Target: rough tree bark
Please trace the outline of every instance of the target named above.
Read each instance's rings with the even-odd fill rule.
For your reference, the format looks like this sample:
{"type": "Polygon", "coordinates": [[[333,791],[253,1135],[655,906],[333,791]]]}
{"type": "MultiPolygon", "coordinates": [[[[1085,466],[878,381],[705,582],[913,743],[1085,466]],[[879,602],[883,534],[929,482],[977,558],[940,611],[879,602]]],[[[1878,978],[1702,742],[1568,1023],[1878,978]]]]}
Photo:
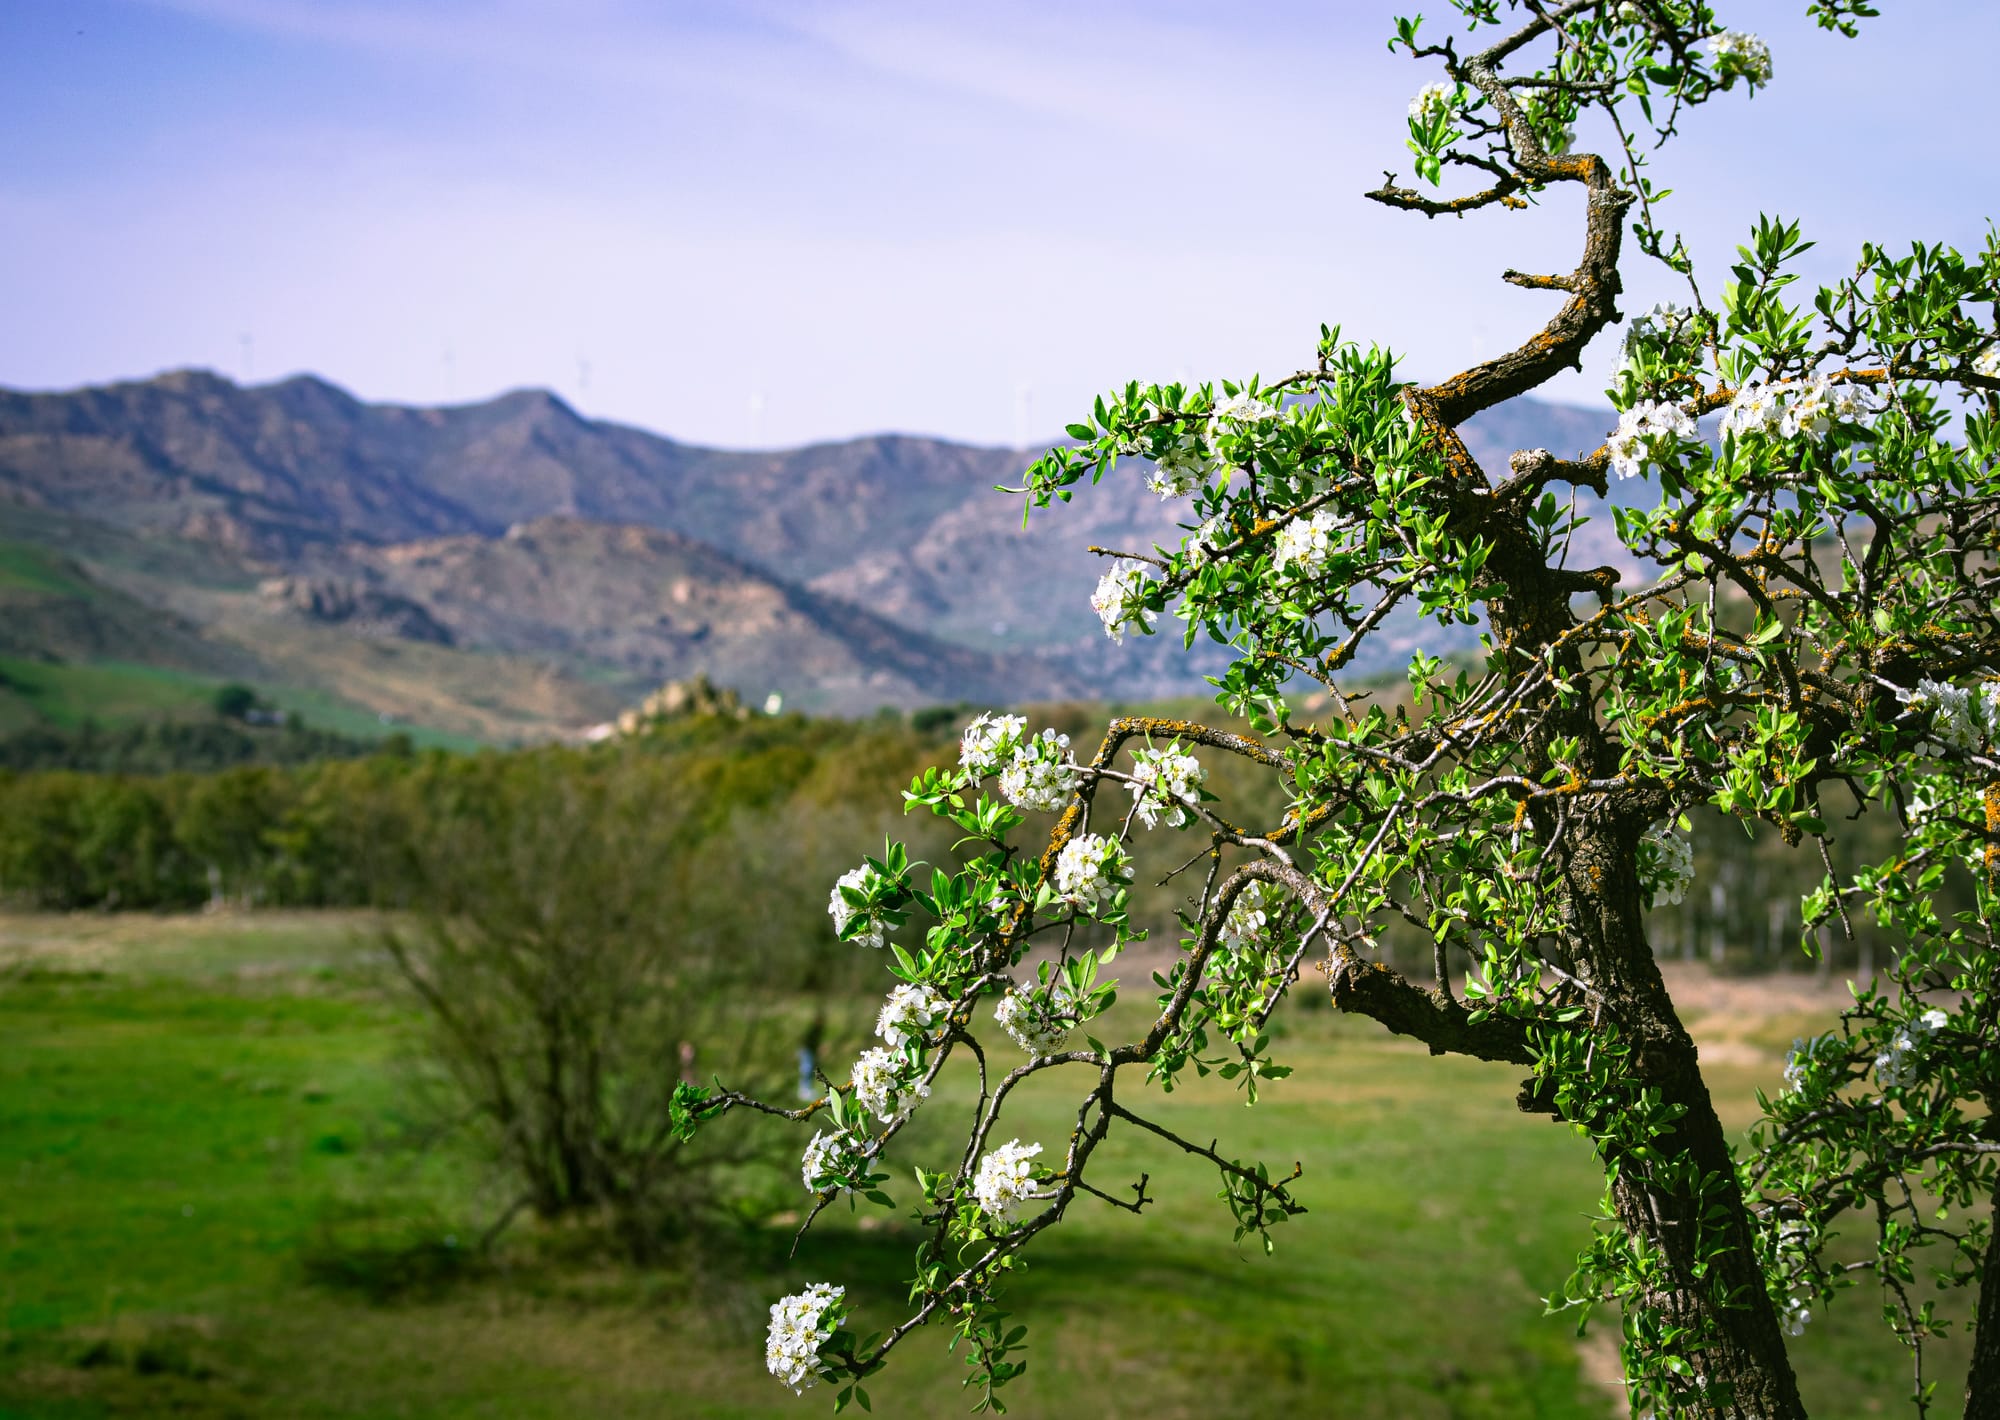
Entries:
{"type": "MultiPolygon", "coordinates": [[[[1695,1044],[1678,1017],[1645,936],[1636,853],[1639,836],[1668,806],[1637,787],[1569,828],[1560,857],[1570,900],[1566,969],[1601,996],[1603,1007],[1634,1041],[1639,1075],[1684,1113],[1658,1146],[1693,1162],[1713,1183],[1698,1199],[1649,1182],[1631,1159],[1606,1159],[1617,1172],[1613,1195],[1621,1223],[1665,1258],[1667,1280],[1653,1300],[1665,1319],[1711,1338],[1701,1354],[1713,1414],[1759,1420],[1802,1420],[1805,1414],[1776,1313],[1757,1266],[1751,1224],[1723,1130],[1702,1077],[1695,1044]],[[1718,1208],[1729,1247],[1700,1267],[1694,1243],[1703,1226],[1713,1233],[1718,1208]]],[[[1490,539],[1489,577],[1506,591],[1487,602],[1495,647],[1523,673],[1577,624],[1569,599],[1587,591],[1608,599],[1618,577],[1614,570],[1576,571],[1550,566],[1523,510],[1552,477],[1604,490],[1604,457],[1570,464],[1536,450],[1515,456],[1513,478],[1497,485],[1474,460],[1457,430],[1471,416],[1538,387],[1579,358],[1591,339],[1617,318],[1624,217],[1634,201],[1600,156],[1547,154],[1496,72],[1508,55],[1545,31],[1546,16],[1482,53],[1449,64],[1456,78],[1484,92],[1507,127],[1517,174],[1528,183],[1580,185],[1586,196],[1584,249],[1575,271],[1559,278],[1507,274],[1515,284],[1570,293],[1559,313],[1520,347],[1436,385],[1406,393],[1411,412],[1438,440],[1454,473],[1446,494],[1455,524],[1490,539]]],[[[1548,694],[1538,716],[1534,756],[1546,769],[1553,740],[1574,736],[1583,746],[1582,772],[1594,778],[1616,776],[1619,755],[1586,705],[1566,709],[1548,694]]],[[[1388,205],[1435,216],[1508,201],[1522,183],[1502,183],[1460,203],[1441,204],[1389,185],[1369,195],[1388,205]]],[[[1578,653],[1564,648],[1554,658],[1565,674],[1585,671],[1578,653]]],[[[1539,822],[1544,842],[1554,838],[1552,822],[1539,822]]],[[[1523,1108],[1538,1107],[1526,1090],[1523,1108]]]]}
{"type": "Polygon", "coordinates": [[[1965,1420],[2000,1420],[2000,1188],[1992,1201],[1994,1222],[1983,1264],[1983,1274],[1974,1335],[1974,1351],[1968,1370],[1965,1394],[1965,1420]]]}

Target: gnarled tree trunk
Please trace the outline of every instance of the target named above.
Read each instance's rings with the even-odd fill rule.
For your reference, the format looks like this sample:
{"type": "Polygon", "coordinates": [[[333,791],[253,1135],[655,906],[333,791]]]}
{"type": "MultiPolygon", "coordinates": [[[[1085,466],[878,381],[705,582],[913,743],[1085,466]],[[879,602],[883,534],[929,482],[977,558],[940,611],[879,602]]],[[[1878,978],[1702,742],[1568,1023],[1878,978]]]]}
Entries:
{"type": "Polygon", "coordinates": [[[2000,1189],[1993,1200],[1994,1222],[1983,1264],[1983,1275],[1975,1326],[1973,1355],[1968,1371],[1965,1394],[1965,1420],[2000,1420],[2000,1189]]]}

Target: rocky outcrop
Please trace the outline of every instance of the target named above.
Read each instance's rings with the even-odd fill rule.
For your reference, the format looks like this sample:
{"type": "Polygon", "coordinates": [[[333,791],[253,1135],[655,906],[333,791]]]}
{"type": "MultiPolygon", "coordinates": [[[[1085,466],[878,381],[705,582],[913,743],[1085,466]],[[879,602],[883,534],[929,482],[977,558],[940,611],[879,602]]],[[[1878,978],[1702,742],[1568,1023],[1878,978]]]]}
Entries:
{"type": "Polygon", "coordinates": [[[294,613],[319,623],[338,626],[360,635],[384,637],[448,646],[456,644],[452,631],[437,621],[421,603],[404,596],[371,586],[332,579],[288,576],[266,580],[259,586],[260,597],[275,608],[294,613]]]}

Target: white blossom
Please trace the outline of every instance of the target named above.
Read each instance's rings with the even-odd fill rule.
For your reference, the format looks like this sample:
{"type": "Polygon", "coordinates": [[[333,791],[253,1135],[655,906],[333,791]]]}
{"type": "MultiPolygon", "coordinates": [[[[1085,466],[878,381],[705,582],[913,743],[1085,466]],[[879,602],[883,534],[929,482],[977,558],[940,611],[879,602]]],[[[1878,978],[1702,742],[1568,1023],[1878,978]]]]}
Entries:
{"type": "Polygon", "coordinates": [[[1279,412],[1275,407],[1253,396],[1246,390],[1229,397],[1213,409],[1212,419],[1219,425],[1225,421],[1240,428],[1257,423],[1266,422],[1277,417],[1279,412]]]}
{"type": "Polygon", "coordinates": [[[995,1019],[1028,1055],[1038,1058],[1055,1053],[1063,1047],[1076,1022],[1073,1002],[1067,990],[1059,981],[1044,991],[1031,987],[1010,989],[995,1006],[995,1019]]]}
{"type": "Polygon", "coordinates": [[[1656,304],[1632,319],[1627,328],[1621,346],[1622,362],[1627,365],[1634,363],[1637,351],[1643,346],[1659,343],[1673,344],[1692,334],[1694,313],[1692,308],[1668,302],[1656,304]]]}
{"type": "Polygon", "coordinates": [[[1796,1093],[1804,1089],[1823,1052],[1837,1062],[1845,1062],[1845,1052],[1839,1037],[1829,1033],[1803,1038],[1795,1038],[1788,1053],[1784,1073],[1783,1092],[1796,1093]]]}
{"type": "Polygon", "coordinates": [[[1917,1050],[1917,1042],[1906,1032],[1898,1032],[1887,1048],[1875,1057],[1874,1069],[1878,1082],[1885,1088],[1902,1087],[1912,1082],[1916,1075],[1916,1062],[1913,1058],[1917,1050]]]}
{"type": "Polygon", "coordinates": [[[930,1093],[929,1085],[913,1074],[910,1061],[900,1051],[878,1047],[864,1051],[857,1059],[851,1073],[855,1101],[884,1124],[892,1123],[910,1114],[930,1093]]]}
{"type": "Polygon", "coordinates": [[[1129,859],[1121,844],[1114,838],[1093,834],[1086,834],[1070,839],[1058,855],[1055,871],[1056,890],[1062,898],[1086,911],[1094,912],[1109,904],[1115,894],[1130,878],[1129,859]]]}
{"type": "MultiPolygon", "coordinates": [[[[851,1174],[858,1171],[866,1162],[866,1142],[847,1129],[816,1132],[802,1155],[802,1179],[808,1191],[819,1192],[823,1180],[834,1174],[851,1174]]],[[[840,1184],[843,1192],[852,1192],[851,1188],[840,1184]]]]}
{"type": "Polygon", "coordinates": [[[1260,954],[1269,946],[1271,924],[1270,919],[1278,893],[1260,880],[1253,880],[1246,884],[1233,903],[1220,935],[1221,944],[1231,952],[1260,954]]]}
{"type": "Polygon", "coordinates": [[[1649,465],[1661,463],[1677,455],[1680,444],[1698,437],[1696,421],[1688,410],[1674,401],[1639,400],[1621,415],[1618,428],[1606,441],[1613,469],[1619,476],[1628,478],[1641,475],[1649,465]],[[1666,443],[1666,454],[1662,456],[1661,443],[1666,443]]]}
{"type": "Polygon", "coordinates": [[[1754,382],[1745,384],[1735,395],[1721,422],[1721,430],[1725,435],[1770,434],[1778,427],[1784,413],[1783,384],[1776,385],[1754,382]]]}
{"type": "Polygon", "coordinates": [[[818,1282],[800,1293],[787,1296],[771,1306],[766,1355],[768,1370],[798,1393],[811,1386],[823,1374],[817,1352],[844,1320],[844,1288],[818,1282]]]}
{"type": "Polygon", "coordinates": [[[1795,1037],[1789,1050],[1783,1074],[1784,1082],[1784,1092],[1795,1093],[1802,1089],[1808,1074],[1820,1041],[1820,1037],[1807,1038],[1795,1037]]]}
{"type": "Polygon", "coordinates": [[[1755,34],[1741,31],[1723,31],[1708,38],[1707,43],[1722,78],[1722,87],[1729,88],[1735,77],[1741,75],[1754,85],[1769,83],[1773,74],[1773,62],[1768,44],[1755,34]]]}
{"type": "Polygon", "coordinates": [[[1427,125],[1436,114],[1448,112],[1457,107],[1459,87],[1450,81],[1440,81],[1425,86],[1409,101],[1408,118],[1427,125]]]}
{"type": "Polygon", "coordinates": [[[1157,619],[1157,613],[1146,608],[1145,599],[1150,582],[1144,564],[1133,561],[1121,561],[1102,577],[1091,599],[1091,605],[1105,626],[1106,634],[1121,644],[1128,627],[1149,631],[1157,619]]]}
{"type": "Polygon", "coordinates": [[[1042,1144],[1025,1145],[1016,1139],[991,1151],[981,1159],[972,1182],[973,1195],[981,1210],[994,1221],[1004,1223],[1011,1221],[1025,1203],[1033,1199],[1032,1159],[1042,1152],[1042,1144]]]}
{"type": "Polygon", "coordinates": [[[1783,381],[1772,383],[1749,383],[1738,391],[1721,423],[1722,432],[1740,437],[1751,434],[1803,437],[1812,442],[1821,441],[1837,423],[1859,423],[1886,408],[1886,398],[1880,391],[1861,383],[1818,376],[1811,381],[1783,381]]]}
{"type": "Polygon", "coordinates": [[[1988,346],[1972,361],[1972,369],[1974,373],[1990,379],[2000,379],[2000,342],[1988,346]]]}
{"type": "Polygon", "coordinates": [[[1898,691],[1899,698],[1913,711],[1931,713],[1929,737],[1938,743],[1924,747],[1931,754],[1939,753],[1938,745],[1961,754],[1976,753],[1984,739],[2000,740],[2000,681],[1986,682],[1973,688],[1924,678],[1914,691],[1898,691]]]}
{"type": "Polygon", "coordinates": [[[1937,1034],[1949,1024],[1949,1017],[1944,1011],[1933,1008],[1912,1019],[1892,1037],[1889,1046],[1875,1057],[1874,1068],[1878,1082],[1886,1088],[1905,1086],[1913,1082],[1917,1075],[1920,1056],[1937,1034]]]}
{"type": "Polygon", "coordinates": [[[1203,522],[1183,543],[1184,555],[1189,566],[1197,568],[1207,565],[1212,559],[1216,550],[1230,540],[1229,531],[1222,516],[1218,515],[1203,522]]]}
{"type": "Polygon", "coordinates": [[[1325,566],[1333,550],[1332,536],[1338,521],[1332,509],[1320,509],[1309,520],[1295,517],[1288,521],[1279,529],[1274,548],[1274,561],[1279,568],[1295,568],[1300,576],[1313,576],[1325,566]]]}
{"type": "Polygon", "coordinates": [[[1650,851],[1642,852],[1640,868],[1642,884],[1655,906],[1662,904],[1679,905],[1695,875],[1691,840],[1677,831],[1670,821],[1655,825],[1644,836],[1641,847],[1650,851]]]}
{"type": "Polygon", "coordinates": [[[1147,477],[1147,486],[1163,500],[1188,496],[1217,469],[1217,463],[1198,435],[1191,432],[1171,448],[1152,454],[1152,468],[1147,477]]]}
{"type": "Polygon", "coordinates": [[[1812,442],[1819,442],[1834,426],[1837,406],[1829,397],[1825,382],[1816,381],[1809,385],[1793,385],[1784,390],[1784,405],[1779,431],[1786,437],[1804,437],[1812,442]]]}
{"type": "Polygon", "coordinates": [[[1046,812],[1057,812],[1064,806],[1075,784],[1077,771],[1069,752],[1069,737],[1047,727],[1040,733],[1021,742],[1000,778],[1002,796],[1017,807],[1046,812]]]}
{"type": "Polygon", "coordinates": [[[900,1049],[907,1044],[923,1040],[947,1016],[948,1004],[940,994],[927,985],[904,983],[892,990],[878,1014],[875,1033],[893,1049],[900,1049]]]}
{"type": "Polygon", "coordinates": [[[1133,753],[1132,781],[1128,787],[1136,802],[1136,813],[1146,828],[1153,828],[1163,821],[1170,827],[1179,828],[1191,821],[1190,805],[1199,803],[1199,787],[1206,779],[1205,767],[1176,740],[1165,751],[1142,747],[1133,753]]]}
{"type": "MultiPolygon", "coordinates": [[[[850,922],[864,910],[849,903],[842,892],[843,888],[866,893],[885,880],[872,866],[865,864],[841,876],[831,894],[829,908],[836,934],[844,934],[850,922]]],[[[850,940],[857,944],[879,949],[886,945],[886,925],[877,911],[867,911],[866,916],[868,927],[850,940]]]]}
{"type": "Polygon", "coordinates": [[[1888,407],[1888,395],[1873,386],[1856,381],[1820,381],[1824,388],[1824,397],[1831,406],[1835,419],[1841,422],[1857,423],[1872,417],[1888,407]]]}
{"type": "Polygon", "coordinates": [[[1783,1325],[1787,1335],[1794,1337],[1802,1336],[1812,1316],[1802,1299],[1794,1297],[1788,1300],[1782,1319],[1783,1325]]]}
{"type": "Polygon", "coordinates": [[[1017,715],[997,715],[982,712],[961,734],[960,766],[974,778],[982,778],[1000,768],[1013,753],[1026,728],[1026,719],[1017,715]]]}

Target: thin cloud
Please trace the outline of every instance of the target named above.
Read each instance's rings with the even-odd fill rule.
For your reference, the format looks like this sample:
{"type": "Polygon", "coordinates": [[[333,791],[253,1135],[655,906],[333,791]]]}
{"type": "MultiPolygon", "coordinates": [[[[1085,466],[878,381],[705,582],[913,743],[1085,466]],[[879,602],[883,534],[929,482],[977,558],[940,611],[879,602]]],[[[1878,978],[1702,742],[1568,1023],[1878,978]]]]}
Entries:
{"type": "MultiPolygon", "coordinates": [[[[894,3],[386,3],[376,0],[110,0],[112,21],[79,38],[27,6],[0,10],[0,80],[16,79],[3,133],[15,150],[61,155],[0,169],[0,211],[14,259],[0,274],[0,384],[76,384],[198,362],[239,374],[238,335],[254,332],[257,376],[310,368],[377,398],[428,401],[547,383],[584,408],[696,440],[792,442],[896,427],[997,442],[1018,438],[1027,385],[1035,420],[1052,428],[1127,377],[1237,377],[1295,369],[1324,319],[1403,349],[1412,374],[1435,374],[1505,348],[1548,314],[1554,298],[1501,285],[1501,269],[1563,270],[1575,260],[1576,200],[1560,191],[1534,212],[1427,224],[1363,199],[1383,168],[1407,169],[1401,107],[1424,70],[1382,50],[1392,4],[894,3]]],[[[1930,154],[1929,133],[1984,131],[1980,58],[2000,35],[2000,9],[1937,3],[1889,13],[1857,47],[1819,35],[1790,7],[1770,24],[1779,82],[1750,105],[1736,97],[1698,113],[1656,175],[1681,191],[1666,212],[1713,267],[1763,207],[1807,220],[1822,274],[1844,268],[1861,236],[1979,238],[1997,159],[1976,147],[1930,154]],[[1840,139],[1809,148],[1829,91],[1858,96],[1840,139]],[[1886,99],[1922,89],[1921,111],[1886,99]]],[[[1595,351],[1555,392],[1595,400],[1610,356],[1595,351]]],[[[1629,305],[1673,294],[1671,278],[1632,262],[1629,305]]]]}

